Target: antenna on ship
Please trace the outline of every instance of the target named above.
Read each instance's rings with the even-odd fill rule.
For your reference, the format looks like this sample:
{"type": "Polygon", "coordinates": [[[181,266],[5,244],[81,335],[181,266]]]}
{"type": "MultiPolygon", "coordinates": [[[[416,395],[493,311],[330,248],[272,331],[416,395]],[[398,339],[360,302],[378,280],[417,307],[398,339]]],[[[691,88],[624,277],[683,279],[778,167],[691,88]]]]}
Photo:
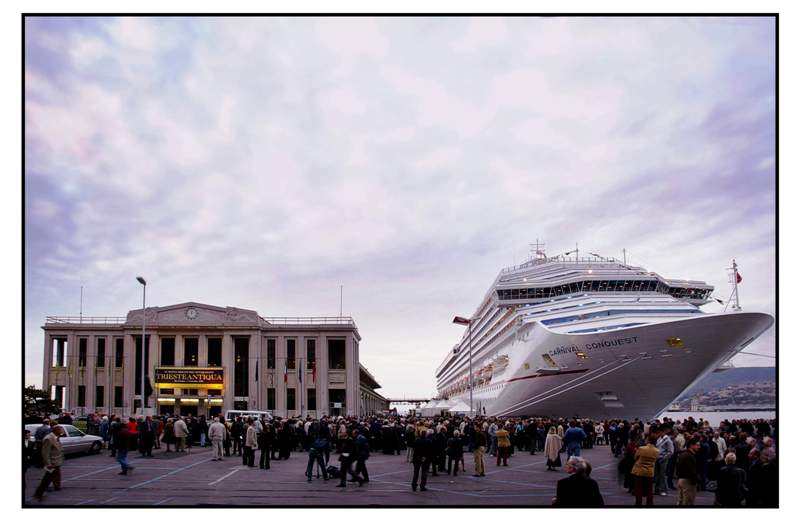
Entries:
{"type": "Polygon", "coordinates": [[[729,282],[733,284],[734,287],[723,312],[727,311],[726,310],[732,299],[733,303],[732,311],[741,311],[738,289],[738,284],[742,282],[742,278],[738,271],[738,266],[734,258],[732,261],[732,267],[727,269],[732,271],[729,275],[729,282]]]}
{"type": "Polygon", "coordinates": [[[545,255],[544,249],[545,243],[540,243],[537,237],[535,243],[528,243],[531,248],[534,256],[534,259],[538,258],[547,259],[546,253],[545,255]]]}
{"type": "Polygon", "coordinates": [[[624,248],[622,249],[623,255],[623,264],[627,266],[627,260],[626,249],[624,248]]]}

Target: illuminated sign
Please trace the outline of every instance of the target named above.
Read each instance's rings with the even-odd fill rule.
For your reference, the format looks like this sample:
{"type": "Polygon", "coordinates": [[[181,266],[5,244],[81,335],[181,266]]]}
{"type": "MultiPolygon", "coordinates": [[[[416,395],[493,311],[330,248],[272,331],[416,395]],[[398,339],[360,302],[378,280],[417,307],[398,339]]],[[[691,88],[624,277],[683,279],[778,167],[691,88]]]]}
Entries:
{"type": "Polygon", "coordinates": [[[154,381],[157,388],[171,388],[175,387],[188,388],[201,388],[222,389],[224,380],[224,372],[223,368],[217,367],[210,368],[188,367],[156,367],[154,381]]]}

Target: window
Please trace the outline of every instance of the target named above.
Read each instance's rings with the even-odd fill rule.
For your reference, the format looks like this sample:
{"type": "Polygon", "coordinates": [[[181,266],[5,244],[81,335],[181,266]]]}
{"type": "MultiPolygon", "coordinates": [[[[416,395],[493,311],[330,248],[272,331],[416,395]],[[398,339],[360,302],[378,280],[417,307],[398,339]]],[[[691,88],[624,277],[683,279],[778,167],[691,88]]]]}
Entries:
{"type": "Polygon", "coordinates": [[[98,338],[97,344],[96,367],[105,367],[105,338],[98,338]]]}
{"type": "Polygon", "coordinates": [[[161,344],[160,365],[165,366],[175,366],[175,337],[161,337],[161,344]]]}
{"type": "Polygon", "coordinates": [[[75,427],[71,425],[67,424],[68,425],[64,425],[64,428],[66,433],[68,437],[81,437],[84,435],[80,430],[75,427]]]}
{"type": "Polygon", "coordinates": [[[198,366],[198,338],[194,337],[184,338],[184,366],[198,366]]]}
{"type": "Polygon", "coordinates": [[[274,338],[268,338],[267,341],[267,369],[275,369],[276,347],[276,342],[274,338]]]}
{"type": "Polygon", "coordinates": [[[267,408],[270,412],[275,410],[276,396],[276,388],[267,388],[267,408]]]}
{"type": "Polygon", "coordinates": [[[329,368],[334,370],[339,369],[346,369],[345,341],[344,337],[339,339],[328,339],[329,368]]]}
{"type": "Polygon", "coordinates": [[[295,349],[295,345],[296,339],[287,339],[287,356],[286,365],[288,369],[295,369],[295,362],[296,358],[295,349]]]}
{"type": "Polygon", "coordinates": [[[96,386],[95,401],[95,407],[104,407],[104,386],[96,386]]]}
{"type": "Polygon", "coordinates": [[[124,353],[124,338],[115,338],[115,367],[119,368],[123,367],[124,353]]]}
{"type": "Polygon", "coordinates": [[[287,388],[287,411],[296,409],[296,388],[287,388]]]}
{"type": "Polygon", "coordinates": [[[140,335],[134,337],[135,345],[135,358],[134,362],[135,366],[135,372],[134,377],[135,389],[134,394],[142,394],[142,352],[144,352],[144,367],[149,367],[149,343],[150,335],[146,335],[144,340],[145,348],[142,350],[142,339],[140,335]]]}
{"type": "Polygon", "coordinates": [[[121,386],[115,386],[114,391],[114,407],[123,407],[123,387],[121,386]]]}
{"type": "Polygon", "coordinates": [[[316,351],[315,346],[315,339],[307,339],[307,348],[306,369],[313,369],[315,366],[315,355],[316,351]]]}
{"type": "Polygon", "coordinates": [[[87,344],[88,340],[85,338],[79,338],[79,346],[78,367],[86,367],[87,351],[87,344]]]}
{"type": "Polygon", "coordinates": [[[86,387],[83,385],[79,385],[78,388],[77,406],[80,407],[85,407],[86,403],[86,387]]]}
{"type": "Polygon", "coordinates": [[[248,388],[250,375],[249,370],[249,337],[234,337],[234,392],[235,396],[248,396],[249,393],[248,388]]]}
{"type": "Polygon", "coordinates": [[[52,398],[59,407],[62,408],[64,407],[64,385],[54,385],[53,388],[53,394],[52,398]]]}
{"type": "Polygon", "coordinates": [[[316,410],[316,390],[314,389],[307,389],[307,409],[310,410],[316,410]]]}
{"type": "Polygon", "coordinates": [[[208,360],[207,365],[210,367],[222,367],[222,338],[208,338],[208,360]]]}
{"type": "Polygon", "coordinates": [[[54,338],[53,353],[53,367],[64,367],[64,363],[67,339],[65,338],[54,338]]]}

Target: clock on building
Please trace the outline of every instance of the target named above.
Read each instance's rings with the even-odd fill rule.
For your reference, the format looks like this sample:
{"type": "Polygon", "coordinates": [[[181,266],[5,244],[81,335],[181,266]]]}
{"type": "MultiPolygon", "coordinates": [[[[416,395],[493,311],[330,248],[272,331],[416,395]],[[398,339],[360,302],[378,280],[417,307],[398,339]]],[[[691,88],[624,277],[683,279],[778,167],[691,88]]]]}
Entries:
{"type": "Polygon", "coordinates": [[[199,314],[197,309],[195,308],[188,308],[185,314],[187,318],[188,319],[193,320],[197,318],[198,314],[199,314]]]}

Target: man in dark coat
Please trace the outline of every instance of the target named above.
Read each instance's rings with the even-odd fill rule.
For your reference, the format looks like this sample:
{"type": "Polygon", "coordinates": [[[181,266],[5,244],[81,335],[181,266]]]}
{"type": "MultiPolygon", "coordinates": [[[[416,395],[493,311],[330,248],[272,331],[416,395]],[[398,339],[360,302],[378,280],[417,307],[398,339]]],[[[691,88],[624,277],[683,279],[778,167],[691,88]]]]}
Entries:
{"type": "Polygon", "coordinates": [[[585,459],[578,457],[572,457],[568,461],[565,467],[566,471],[572,475],[558,481],[556,496],[553,500],[553,505],[559,507],[566,507],[570,508],[583,507],[595,508],[604,506],[604,501],[599,489],[597,482],[590,478],[587,472],[588,468],[585,459]]]}
{"type": "MultiPolygon", "coordinates": [[[[356,460],[355,475],[361,477],[362,479],[361,483],[369,482],[369,474],[366,465],[366,461],[369,457],[370,453],[370,448],[367,437],[364,432],[354,432],[356,460]]],[[[354,479],[350,481],[358,481],[354,479]]]]}
{"type": "Polygon", "coordinates": [[[734,453],[730,453],[725,456],[725,466],[719,469],[717,475],[717,487],[715,493],[715,505],[725,507],[738,507],[742,506],[742,502],[745,498],[745,491],[746,473],[736,465],[736,457],[734,453]]]}
{"type": "Polygon", "coordinates": [[[339,458],[340,464],[340,482],[337,486],[337,488],[342,488],[346,487],[346,482],[348,474],[354,479],[359,482],[359,486],[363,484],[363,479],[352,470],[352,464],[357,460],[356,447],[354,437],[354,432],[348,430],[348,436],[342,440],[342,451],[339,458]]]}
{"type": "Polygon", "coordinates": [[[260,452],[259,469],[270,470],[270,457],[273,445],[275,442],[275,434],[272,425],[262,420],[258,420],[262,422],[262,428],[260,433],[258,436],[258,441],[260,452]]]}
{"type": "Polygon", "coordinates": [[[233,443],[233,451],[234,455],[242,455],[242,437],[244,433],[244,426],[241,415],[236,418],[231,427],[230,432],[233,443]]]}
{"type": "Polygon", "coordinates": [[[439,432],[435,433],[432,441],[433,445],[432,466],[431,476],[437,476],[439,472],[445,472],[446,468],[445,466],[446,460],[447,438],[445,433],[441,428],[439,432]]]}
{"type": "Polygon", "coordinates": [[[427,491],[426,487],[428,471],[428,465],[432,463],[433,455],[432,430],[427,430],[415,440],[413,448],[413,456],[412,460],[413,466],[412,491],[416,492],[418,483],[421,491],[427,491]],[[422,474],[420,482],[419,480],[420,470],[422,474]]]}

